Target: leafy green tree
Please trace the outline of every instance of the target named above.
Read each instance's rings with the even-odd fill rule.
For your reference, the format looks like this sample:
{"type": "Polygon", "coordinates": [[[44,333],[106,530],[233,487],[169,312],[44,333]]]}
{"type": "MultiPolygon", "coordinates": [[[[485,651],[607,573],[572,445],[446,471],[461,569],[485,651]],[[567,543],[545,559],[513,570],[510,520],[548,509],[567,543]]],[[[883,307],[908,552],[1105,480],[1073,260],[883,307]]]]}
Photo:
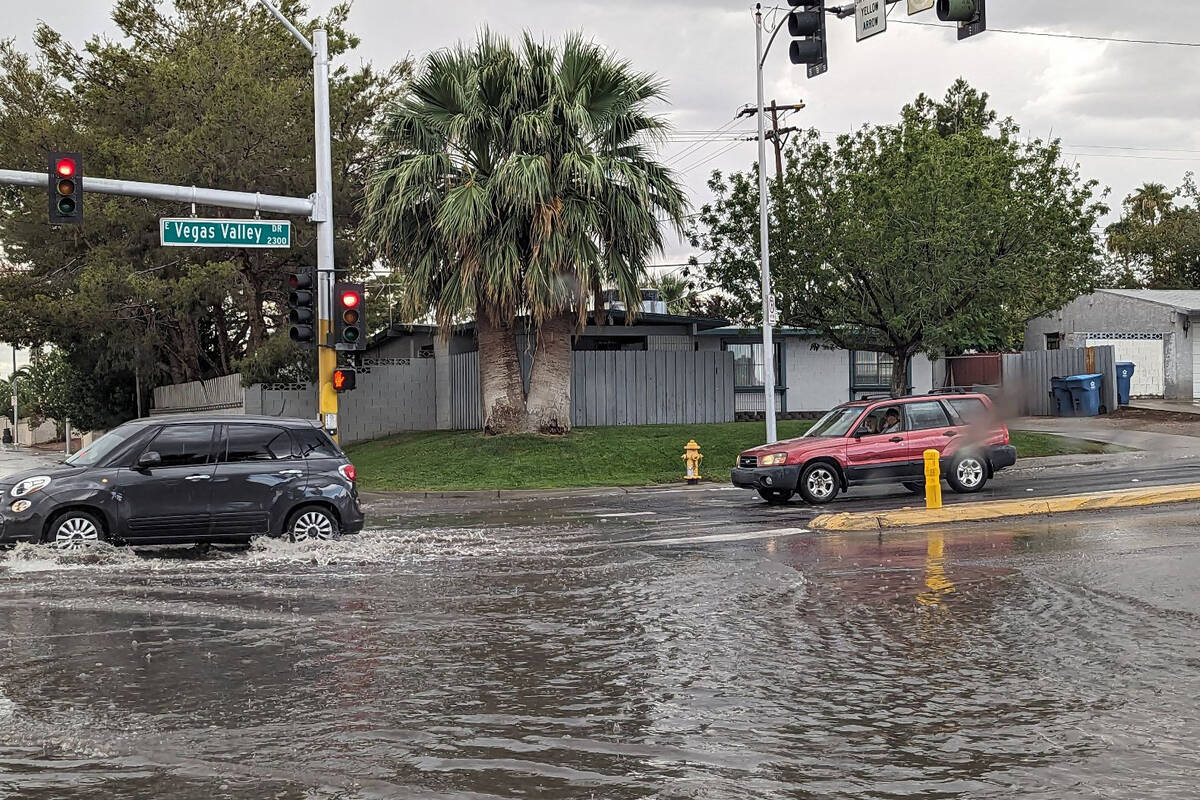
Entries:
{"type": "Polygon", "coordinates": [[[1200,286],[1200,206],[1193,176],[1189,172],[1180,188],[1170,193],[1163,184],[1146,183],[1124,200],[1122,218],[1106,228],[1106,245],[1112,259],[1106,281],[1109,285],[1130,288],[1191,289],[1200,286]]]}
{"type": "Polygon", "coordinates": [[[524,430],[561,434],[569,429],[571,335],[586,316],[590,296],[598,285],[615,285],[630,308],[636,308],[648,258],[663,247],[659,217],[681,227],[687,201],[673,174],[655,158],[654,146],[666,130],[666,122],[648,112],[648,105],[662,97],[662,83],[579,36],[570,36],[560,45],[540,43],[527,34],[517,46],[485,30],[475,43],[430,54],[402,101],[388,113],[381,135],[385,156],[370,180],[365,205],[365,230],[381,260],[396,271],[403,288],[403,311],[412,319],[432,313],[443,329],[464,318],[475,317],[480,357],[485,430],[496,434],[524,430]],[[524,390],[515,340],[519,315],[527,314],[537,331],[528,396],[524,390]]]}
{"type": "MultiPolygon", "coordinates": [[[[0,42],[0,166],[41,171],[48,148],[81,150],[87,175],[300,196],[313,192],[312,69],[310,57],[266,10],[240,0],[116,0],[112,13],[120,36],[91,38],[79,51],[44,24],[35,31],[36,56],[19,52],[11,41],[0,42]]],[[[0,187],[0,248],[14,268],[0,275],[0,340],[59,347],[79,373],[121,385],[112,414],[130,415],[135,367],[146,385],[209,378],[244,366],[260,375],[294,373],[305,356],[277,339],[286,339],[284,280],[286,273],[312,266],[314,229],[305,219],[294,219],[295,245],[289,250],[161,248],[158,241],[157,218],[186,215],[191,209],[174,204],[90,194],[85,197],[85,225],[55,229],[47,226],[44,191],[0,187]]],[[[338,265],[346,268],[360,263],[362,254],[353,237],[359,188],[372,155],[370,130],[382,106],[394,97],[406,73],[403,65],[380,72],[368,66],[336,66],[330,79],[338,265]]],[[[324,19],[312,18],[302,0],[282,0],[281,9],[307,33],[320,26],[328,29],[331,57],[345,56],[359,43],[347,29],[348,3],[336,3],[324,19]]],[[[248,212],[200,207],[202,216],[243,216],[248,212]]]]}
{"type": "MultiPolygon", "coordinates": [[[[1059,143],[1023,139],[1012,119],[998,121],[982,95],[959,79],[940,103],[922,95],[903,109],[899,124],[866,127],[828,143],[809,130],[788,148],[785,176],[770,186],[771,268],[781,317],[786,324],[815,329],[838,347],[875,350],[893,355],[892,392],[904,392],[910,360],[917,352],[1006,347],[1019,339],[1027,318],[1054,308],[1092,287],[1098,272],[1098,246],[1092,230],[1104,208],[1095,197],[1096,182],[1082,180],[1076,169],[1061,162],[1059,143]]],[[[757,172],[751,171],[711,179],[715,200],[703,208],[692,242],[710,255],[706,271],[712,286],[724,291],[742,322],[757,324],[760,317],[757,172]]]]}

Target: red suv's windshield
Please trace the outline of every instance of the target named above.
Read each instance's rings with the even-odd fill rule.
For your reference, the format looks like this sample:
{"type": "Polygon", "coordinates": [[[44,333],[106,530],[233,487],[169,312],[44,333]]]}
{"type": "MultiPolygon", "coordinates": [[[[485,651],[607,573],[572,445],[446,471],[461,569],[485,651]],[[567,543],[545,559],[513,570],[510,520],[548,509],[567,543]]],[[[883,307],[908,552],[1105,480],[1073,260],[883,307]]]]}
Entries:
{"type": "Polygon", "coordinates": [[[840,437],[846,435],[862,412],[862,407],[836,407],[829,412],[804,434],[804,437],[840,437]]]}

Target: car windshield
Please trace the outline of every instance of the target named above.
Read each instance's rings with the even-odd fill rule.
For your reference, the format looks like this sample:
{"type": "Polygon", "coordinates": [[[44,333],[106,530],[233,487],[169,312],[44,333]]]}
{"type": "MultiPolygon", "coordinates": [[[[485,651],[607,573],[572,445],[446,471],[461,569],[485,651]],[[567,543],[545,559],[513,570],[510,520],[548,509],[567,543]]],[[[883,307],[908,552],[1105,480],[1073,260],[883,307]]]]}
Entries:
{"type": "Polygon", "coordinates": [[[838,437],[846,435],[862,412],[862,407],[838,407],[829,412],[804,434],[804,438],[813,437],[838,437]]]}
{"type": "Polygon", "coordinates": [[[66,459],[65,463],[75,466],[91,466],[96,464],[131,438],[137,430],[133,427],[121,427],[107,433],[99,438],[89,446],[79,451],[66,459]]]}

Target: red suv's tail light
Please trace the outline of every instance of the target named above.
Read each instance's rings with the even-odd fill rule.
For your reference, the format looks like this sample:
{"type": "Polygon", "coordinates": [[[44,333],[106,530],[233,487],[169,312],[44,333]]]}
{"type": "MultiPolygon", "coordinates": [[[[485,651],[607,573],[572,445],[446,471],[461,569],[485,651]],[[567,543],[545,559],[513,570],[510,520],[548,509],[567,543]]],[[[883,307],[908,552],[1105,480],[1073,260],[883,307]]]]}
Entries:
{"type": "Polygon", "coordinates": [[[345,464],[338,468],[339,473],[349,481],[353,483],[356,481],[357,474],[354,465],[350,464],[345,464]]]}

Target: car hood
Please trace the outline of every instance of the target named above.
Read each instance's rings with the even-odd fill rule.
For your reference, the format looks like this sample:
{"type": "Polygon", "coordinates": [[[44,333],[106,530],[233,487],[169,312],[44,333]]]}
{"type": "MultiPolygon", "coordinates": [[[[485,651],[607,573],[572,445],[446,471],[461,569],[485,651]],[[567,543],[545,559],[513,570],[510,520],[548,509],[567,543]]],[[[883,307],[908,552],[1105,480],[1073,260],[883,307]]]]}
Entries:
{"type": "Polygon", "coordinates": [[[60,464],[49,464],[4,476],[0,476],[0,487],[10,487],[27,478],[42,475],[47,475],[54,479],[73,477],[88,471],[89,467],[75,466],[60,464]]]}
{"type": "Polygon", "coordinates": [[[792,439],[779,441],[773,444],[759,446],[743,451],[743,454],[759,456],[765,454],[783,452],[790,454],[800,454],[820,450],[826,450],[834,446],[841,441],[840,437],[800,437],[792,439]]]}

